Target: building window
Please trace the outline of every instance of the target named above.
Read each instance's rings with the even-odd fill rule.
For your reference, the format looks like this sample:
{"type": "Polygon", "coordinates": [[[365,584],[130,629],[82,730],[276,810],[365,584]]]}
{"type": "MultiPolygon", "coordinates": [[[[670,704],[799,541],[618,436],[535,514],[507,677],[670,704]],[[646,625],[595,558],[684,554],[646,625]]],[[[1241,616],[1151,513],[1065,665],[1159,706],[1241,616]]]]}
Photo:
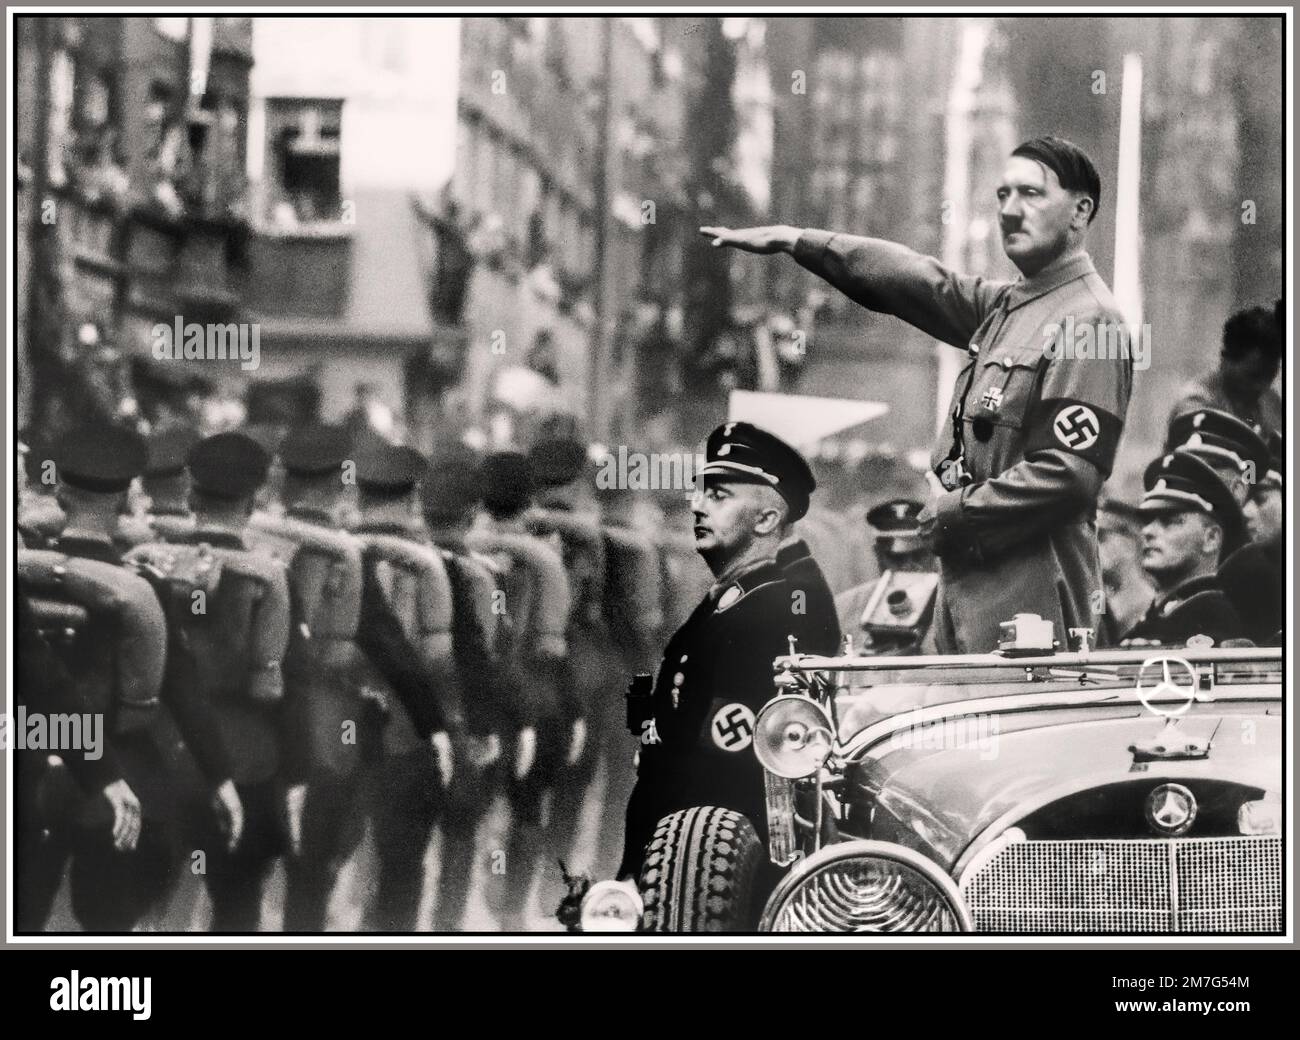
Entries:
{"type": "Polygon", "coordinates": [[[266,125],[269,164],[268,219],[271,226],[288,226],[338,221],[341,215],[340,144],[342,99],[275,98],[268,99],[266,125]]]}

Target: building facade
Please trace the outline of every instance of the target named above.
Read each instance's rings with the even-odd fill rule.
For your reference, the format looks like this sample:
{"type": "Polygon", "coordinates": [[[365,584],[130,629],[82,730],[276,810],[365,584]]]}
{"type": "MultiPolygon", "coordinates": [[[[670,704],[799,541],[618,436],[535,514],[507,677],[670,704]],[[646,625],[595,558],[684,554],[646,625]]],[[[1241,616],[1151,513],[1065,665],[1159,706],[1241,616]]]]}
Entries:
{"type": "Polygon", "coordinates": [[[247,237],[244,161],[251,51],[250,18],[22,18],[16,20],[18,199],[19,426],[52,431],[94,414],[152,424],[186,413],[198,395],[221,381],[220,367],[160,360],[154,328],[178,321],[220,325],[241,320],[237,288],[247,237]]]}

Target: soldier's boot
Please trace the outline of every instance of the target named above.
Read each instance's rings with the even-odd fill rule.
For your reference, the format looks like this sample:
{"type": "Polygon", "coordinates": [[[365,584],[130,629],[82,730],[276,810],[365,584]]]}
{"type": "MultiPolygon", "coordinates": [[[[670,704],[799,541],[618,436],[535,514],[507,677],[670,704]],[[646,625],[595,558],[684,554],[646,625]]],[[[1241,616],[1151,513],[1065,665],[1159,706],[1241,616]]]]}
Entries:
{"type": "Polygon", "coordinates": [[[212,905],[211,932],[259,932],[264,887],[276,859],[283,851],[283,830],[279,800],[281,796],[276,783],[240,785],[239,792],[245,815],[244,833],[234,852],[226,852],[219,836],[213,834],[207,843],[214,850],[209,860],[205,880],[212,905]]]}
{"type": "Polygon", "coordinates": [[[70,853],[68,836],[59,830],[43,831],[36,828],[26,828],[15,833],[15,893],[14,898],[15,920],[15,933],[38,932],[44,930],[56,896],[63,879],[70,853]]]}
{"type": "Polygon", "coordinates": [[[562,894],[557,888],[552,900],[550,889],[562,884],[558,861],[562,859],[571,871],[591,873],[593,855],[597,850],[588,847],[576,848],[580,835],[584,807],[594,798],[601,799],[598,754],[589,744],[579,762],[563,769],[555,785],[548,836],[550,852],[542,864],[543,885],[547,887],[541,898],[543,906],[557,905],[562,894]]]}
{"type": "Polygon", "coordinates": [[[174,846],[162,824],[145,819],[136,848],[128,853],[113,849],[111,834],[98,828],[77,837],[70,875],[71,902],[74,915],[87,932],[130,932],[154,909],[161,906],[171,892],[178,873],[178,861],[174,846]]]}
{"type": "Polygon", "coordinates": [[[286,883],[284,926],[285,931],[322,932],[326,929],[329,901],[343,864],[360,842],[363,831],[363,821],[358,812],[356,784],[353,778],[330,777],[309,781],[302,814],[300,847],[297,854],[288,856],[285,863],[286,883]]]}
{"type": "Polygon", "coordinates": [[[477,842],[480,824],[492,805],[497,785],[497,767],[491,767],[463,778],[458,777],[441,820],[442,844],[437,898],[432,929],[436,932],[454,932],[459,930],[477,876],[481,873],[490,876],[492,864],[489,858],[479,858],[477,842]]]}
{"type": "Polygon", "coordinates": [[[366,911],[364,928],[371,931],[412,932],[416,930],[425,877],[424,863],[430,839],[441,812],[444,799],[434,763],[426,747],[401,755],[389,755],[379,764],[372,789],[372,817],[377,879],[373,898],[366,911]]]}
{"type": "Polygon", "coordinates": [[[593,870],[593,877],[613,877],[622,853],[624,814],[636,780],[632,742],[624,727],[611,728],[607,732],[601,750],[602,765],[605,777],[604,800],[599,813],[593,870]]]}
{"type": "Polygon", "coordinates": [[[525,931],[526,911],[534,877],[540,862],[552,850],[546,816],[548,803],[553,811],[555,768],[554,761],[540,761],[523,781],[511,781],[508,791],[510,817],[505,848],[489,850],[493,866],[488,887],[489,904],[506,932],[525,931]]]}
{"type": "Polygon", "coordinates": [[[65,767],[51,767],[43,755],[20,753],[15,759],[14,886],[15,932],[38,932],[44,930],[66,870],[72,850],[72,814],[83,797],[65,767]]]}

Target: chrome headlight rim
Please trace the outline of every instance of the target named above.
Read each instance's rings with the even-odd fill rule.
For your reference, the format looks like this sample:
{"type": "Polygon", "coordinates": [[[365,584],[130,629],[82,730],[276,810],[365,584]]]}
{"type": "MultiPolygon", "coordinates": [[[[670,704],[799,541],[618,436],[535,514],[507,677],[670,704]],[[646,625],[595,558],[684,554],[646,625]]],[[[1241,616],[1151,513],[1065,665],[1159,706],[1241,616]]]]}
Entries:
{"type": "Polygon", "coordinates": [[[800,780],[815,776],[836,754],[836,733],[833,721],[825,706],[817,700],[802,693],[780,694],[763,705],[755,719],[753,745],[754,754],[767,772],[786,780],[800,780]],[[819,762],[794,776],[789,768],[774,768],[782,765],[766,748],[761,739],[765,719],[770,718],[771,713],[791,705],[810,710],[818,717],[818,730],[824,730],[826,737],[826,749],[819,762]]]}
{"type": "Polygon", "coordinates": [[[919,852],[896,843],[865,839],[854,839],[828,846],[797,863],[780,881],[766,903],[759,924],[759,931],[773,933],[776,920],[789,899],[813,875],[840,861],[863,859],[881,859],[899,863],[917,871],[942,894],[948,903],[958,924],[957,934],[974,932],[973,919],[957,885],[950,876],[932,860],[919,852]]]}

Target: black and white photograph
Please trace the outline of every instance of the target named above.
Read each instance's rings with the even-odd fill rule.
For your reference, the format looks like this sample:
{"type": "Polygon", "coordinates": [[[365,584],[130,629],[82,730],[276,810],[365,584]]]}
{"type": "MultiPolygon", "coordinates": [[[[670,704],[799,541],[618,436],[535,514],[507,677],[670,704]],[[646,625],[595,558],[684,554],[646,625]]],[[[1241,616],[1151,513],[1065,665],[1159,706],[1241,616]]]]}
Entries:
{"type": "MultiPolygon", "coordinates": [[[[1290,536],[1291,42],[1290,9],[702,8],[568,8],[489,8],[13,9],[9,10],[10,674],[3,717],[9,943],[210,944],[237,939],[351,945],[419,939],[637,947],[661,941],[999,943],[1284,943],[1294,939],[1290,536]]],[[[1206,960],[1214,1013],[1250,1010],[1245,970],[1206,960]]],[[[91,978],[42,995],[54,1010],[101,1010],[91,978]]],[[[1150,999],[1108,969],[1105,1000],[1150,999]]]]}

